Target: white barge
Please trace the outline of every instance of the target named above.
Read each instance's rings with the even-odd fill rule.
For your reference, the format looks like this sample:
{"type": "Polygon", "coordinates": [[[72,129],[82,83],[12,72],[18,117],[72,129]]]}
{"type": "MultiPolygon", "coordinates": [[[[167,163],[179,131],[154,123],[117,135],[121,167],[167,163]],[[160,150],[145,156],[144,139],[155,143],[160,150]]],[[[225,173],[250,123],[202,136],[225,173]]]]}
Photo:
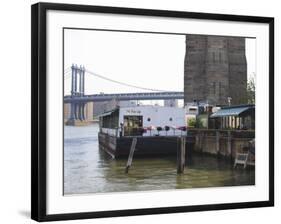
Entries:
{"type": "Polygon", "coordinates": [[[137,138],[137,142],[135,156],[141,156],[176,155],[179,137],[186,136],[187,148],[189,148],[193,142],[193,137],[188,136],[186,128],[185,110],[183,108],[156,106],[134,106],[132,107],[118,107],[115,109],[104,113],[100,115],[100,121],[99,142],[100,148],[105,151],[114,158],[128,156],[131,144],[133,138],[137,138]]]}

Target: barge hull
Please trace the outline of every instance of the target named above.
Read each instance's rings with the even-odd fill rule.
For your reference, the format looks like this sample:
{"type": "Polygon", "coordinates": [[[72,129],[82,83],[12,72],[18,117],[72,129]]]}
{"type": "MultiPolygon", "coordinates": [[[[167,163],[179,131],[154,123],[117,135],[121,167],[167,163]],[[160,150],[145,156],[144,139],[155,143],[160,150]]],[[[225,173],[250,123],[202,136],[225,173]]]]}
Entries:
{"type": "MultiPolygon", "coordinates": [[[[179,137],[175,136],[141,136],[119,137],[111,136],[107,134],[103,133],[99,133],[99,142],[100,148],[107,152],[108,154],[114,158],[128,157],[133,138],[137,138],[136,150],[135,151],[134,156],[165,156],[176,155],[177,151],[179,137]]],[[[186,137],[186,150],[191,150],[193,146],[194,142],[193,137],[186,137]]]]}

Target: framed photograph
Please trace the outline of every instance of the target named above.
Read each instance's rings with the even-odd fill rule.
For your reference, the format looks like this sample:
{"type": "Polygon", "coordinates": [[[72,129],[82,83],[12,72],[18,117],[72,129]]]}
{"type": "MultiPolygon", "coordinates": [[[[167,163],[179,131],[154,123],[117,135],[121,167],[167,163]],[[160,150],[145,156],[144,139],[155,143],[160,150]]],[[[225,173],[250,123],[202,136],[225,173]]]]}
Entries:
{"type": "Polygon", "coordinates": [[[173,11],[46,3],[32,5],[32,202],[31,215],[33,220],[44,221],[106,217],[243,208],[274,206],[274,18],[173,11]]]}

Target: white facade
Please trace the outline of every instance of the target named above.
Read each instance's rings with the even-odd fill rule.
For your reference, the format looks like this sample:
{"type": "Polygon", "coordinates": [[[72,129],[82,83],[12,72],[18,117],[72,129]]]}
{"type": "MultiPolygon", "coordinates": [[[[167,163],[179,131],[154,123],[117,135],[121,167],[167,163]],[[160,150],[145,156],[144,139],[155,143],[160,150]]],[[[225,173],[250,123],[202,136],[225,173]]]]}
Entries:
{"type": "Polygon", "coordinates": [[[123,107],[119,109],[119,125],[120,123],[124,124],[124,116],[142,116],[142,127],[147,130],[142,136],[157,135],[163,135],[161,136],[170,135],[182,135],[186,132],[177,129],[177,128],[186,126],[185,116],[185,112],[184,108],[167,107],[159,106],[139,106],[135,107],[123,107]],[[163,130],[158,132],[156,127],[162,127],[163,130]],[[165,131],[165,126],[171,127],[169,131],[165,131]]]}

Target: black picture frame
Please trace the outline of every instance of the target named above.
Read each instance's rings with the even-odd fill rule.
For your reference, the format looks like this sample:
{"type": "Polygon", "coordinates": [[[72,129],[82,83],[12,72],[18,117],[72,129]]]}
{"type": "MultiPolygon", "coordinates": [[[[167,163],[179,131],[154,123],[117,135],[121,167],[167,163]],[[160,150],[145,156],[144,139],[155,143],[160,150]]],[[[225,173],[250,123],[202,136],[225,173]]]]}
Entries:
{"type": "Polygon", "coordinates": [[[50,3],[39,3],[32,5],[31,18],[31,42],[31,91],[32,99],[31,112],[32,142],[31,165],[31,218],[37,221],[47,221],[79,219],[108,217],[125,216],[155,214],[199,211],[246,208],[274,206],[274,18],[266,17],[261,17],[219,14],[201,13],[177,11],[169,11],[145,9],[111,7],[50,3]],[[46,130],[47,124],[46,120],[47,116],[46,95],[47,88],[46,79],[46,38],[47,34],[46,27],[46,14],[48,10],[58,10],[78,12],[92,12],[130,15],[153,16],[175,18],[186,18],[225,21],[262,23],[269,25],[269,95],[269,177],[269,201],[264,201],[202,205],[152,208],[108,211],[75,213],[47,215],[46,210],[46,175],[46,143],[47,145],[46,130]]]}

